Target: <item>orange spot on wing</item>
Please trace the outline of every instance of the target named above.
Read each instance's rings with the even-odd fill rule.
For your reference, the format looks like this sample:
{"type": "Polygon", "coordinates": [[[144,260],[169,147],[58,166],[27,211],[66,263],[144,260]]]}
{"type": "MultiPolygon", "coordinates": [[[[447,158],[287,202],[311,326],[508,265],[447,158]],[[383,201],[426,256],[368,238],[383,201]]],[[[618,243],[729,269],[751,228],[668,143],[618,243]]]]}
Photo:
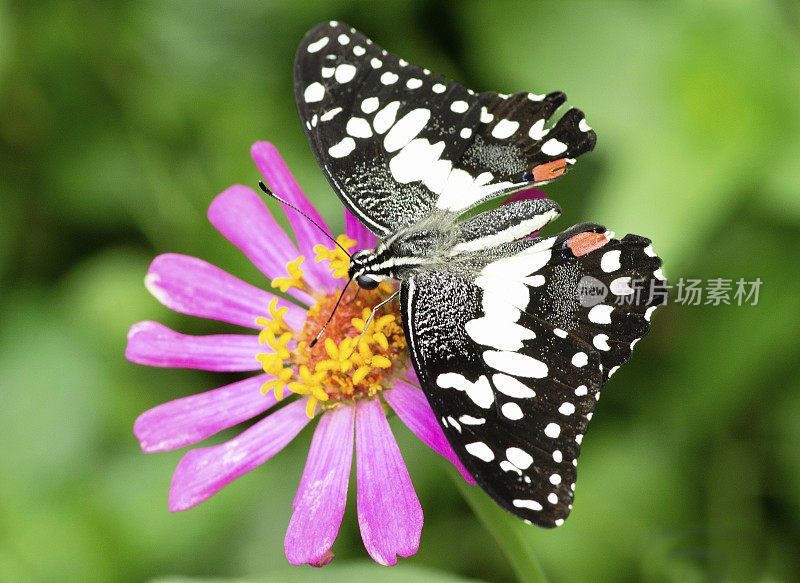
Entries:
{"type": "Polygon", "coordinates": [[[538,182],[549,181],[559,177],[565,173],[568,165],[566,157],[561,159],[556,160],[533,167],[532,172],[534,182],[538,182]]]}
{"type": "Polygon", "coordinates": [[[589,231],[577,234],[567,240],[567,246],[577,258],[602,247],[607,244],[609,240],[605,233],[598,233],[589,231]]]}

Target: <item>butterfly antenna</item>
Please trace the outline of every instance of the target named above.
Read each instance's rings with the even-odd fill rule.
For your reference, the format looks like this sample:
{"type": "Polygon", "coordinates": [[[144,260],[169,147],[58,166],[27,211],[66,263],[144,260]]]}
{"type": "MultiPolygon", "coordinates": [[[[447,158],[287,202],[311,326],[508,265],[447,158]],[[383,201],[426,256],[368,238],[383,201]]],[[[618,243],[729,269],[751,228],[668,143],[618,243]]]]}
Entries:
{"type": "Polygon", "coordinates": [[[309,348],[313,348],[317,343],[324,333],[327,327],[331,321],[335,313],[343,298],[348,287],[353,280],[349,279],[345,285],[332,310],[327,321],[322,327],[318,333],[314,338],[309,344],[309,348]]]}
{"type": "Polygon", "coordinates": [[[292,209],[297,212],[305,218],[319,230],[323,234],[337,245],[348,257],[352,258],[352,255],[332,236],[322,227],[317,223],[307,214],[298,208],[298,207],[277,195],[267,187],[263,181],[259,180],[258,183],[260,188],[264,193],[273,198],[282,204],[292,209]]]}

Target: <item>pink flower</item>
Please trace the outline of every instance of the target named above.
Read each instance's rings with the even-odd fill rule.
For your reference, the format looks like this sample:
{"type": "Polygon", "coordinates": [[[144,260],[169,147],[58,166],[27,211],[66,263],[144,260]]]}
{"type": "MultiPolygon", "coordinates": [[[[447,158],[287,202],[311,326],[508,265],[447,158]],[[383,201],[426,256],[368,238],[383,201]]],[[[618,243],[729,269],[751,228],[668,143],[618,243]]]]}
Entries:
{"type": "MultiPolygon", "coordinates": [[[[356,461],[358,519],[365,547],[375,561],[389,566],[417,551],[423,522],[422,510],[381,404],[385,402],[426,445],[452,462],[470,483],[475,483],[458,460],[439,427],[410,366],[397,308],[388,306],[363,330],[369,309],[394,291],[388,283],[373,291],[364,291],[342,303],[321,341],[312,348],[310,342],[326,319],[346,280],[347,255],[335,247],[298,212],[286,211],[297,245],[280,228],[254,190],[236,184],[217,196],[207,212],[211,223],[293,302],[253,286],[198,258],[168,253],[155,258],[145,279],[146,287],[160,302],[177,312],[258,330],[250,334],[184,335],[153,321],[138,322],[129,330],[126,357],[133,362],[151,366],[185,368],[213,371],[258,372],[254,376],[216,389],[168,402],[141,414],[133,429],[145,452],[166,451],[197,443],[210,436],[269,411],[287,391],[287,402],[225,444],[188,450],[174,473],[169,496],[170,511],[186,510],[206,500],[235,479],[267,461],[289,443],[317,414],[318,419],[285,539],[286,557],[291,564],[325,565],[334,557],[331,549],[343,518],[354,446],[356,461]]],[[[274,146],[260,141],[250,149],[253,159],[272,189],[328,230],[322,218],[306,198],[274,146]]],[[[345,235],[336,240],[354,249],[373,247],[376,237],[346,212],[345,235]]]]}

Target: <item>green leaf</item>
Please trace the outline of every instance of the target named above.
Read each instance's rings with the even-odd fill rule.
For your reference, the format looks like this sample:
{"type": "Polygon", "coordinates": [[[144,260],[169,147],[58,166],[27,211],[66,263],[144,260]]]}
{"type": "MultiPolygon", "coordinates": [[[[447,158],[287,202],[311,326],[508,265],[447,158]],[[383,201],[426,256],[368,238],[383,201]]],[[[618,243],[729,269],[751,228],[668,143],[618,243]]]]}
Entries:
{"type": "Polygon", "coordinates": [[[548,580],[539,561],[529,536],[531,527],[499,506],[481,489],[468,484],[453,470],[451,474],[463,496],[485,527],[503,550],[518,579],[522,583],[540,583],[548,580]]]}

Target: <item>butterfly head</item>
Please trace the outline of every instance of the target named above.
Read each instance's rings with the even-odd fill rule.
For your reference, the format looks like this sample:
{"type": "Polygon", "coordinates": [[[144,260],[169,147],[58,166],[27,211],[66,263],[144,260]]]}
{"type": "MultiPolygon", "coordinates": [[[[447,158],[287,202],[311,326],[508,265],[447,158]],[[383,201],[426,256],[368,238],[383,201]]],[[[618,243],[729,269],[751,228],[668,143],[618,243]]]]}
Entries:
{"type": "Polygon", "coordinates": [[[362,250],[352,255],[349,270],[349,276],[361,289],[371,290],[376,288],[386,277],[386,275],[379,273],[375,270],[375,261],[377,256],[373,250],[362,250]]]}

